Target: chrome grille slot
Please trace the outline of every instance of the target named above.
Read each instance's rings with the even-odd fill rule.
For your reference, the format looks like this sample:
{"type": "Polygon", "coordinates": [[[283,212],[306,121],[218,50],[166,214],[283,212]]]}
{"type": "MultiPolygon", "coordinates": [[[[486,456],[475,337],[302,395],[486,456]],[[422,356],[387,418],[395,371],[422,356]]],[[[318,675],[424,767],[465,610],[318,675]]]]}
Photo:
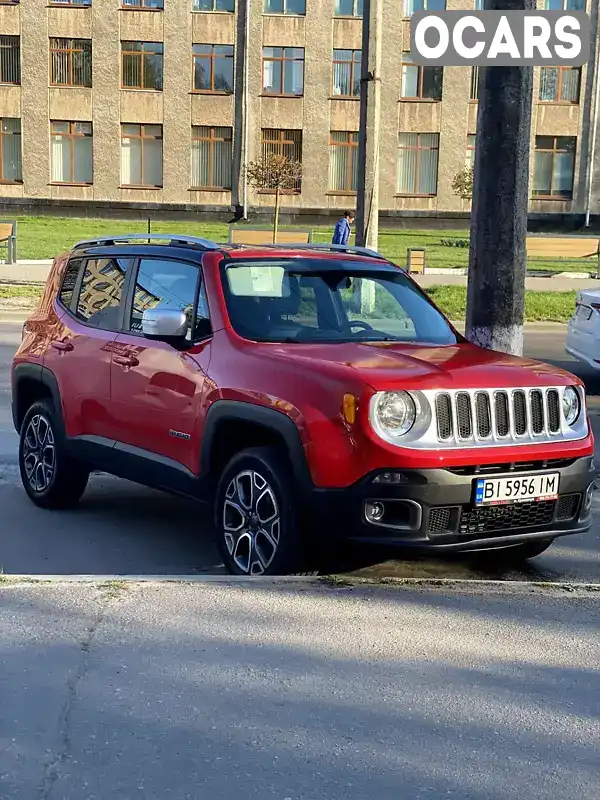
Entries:
{"type": "Polygon", "coordinates": [[[558,433],[560,430],[560,412],[559,395],[557,389],[550,389],[547,393],[548,417],[548,428],[551,433],[558,433]]]}
{"type": "Polygon", "coordinates": [[[447,394],[439,394],[436,399],[436,415],[438,438],[442,441],[450,439],[453,433],[451,397],[447,394]]]}
{"type": "Polygon", "coordinates": [[[479,391],[476,395],[476,402],[475,406],[476,410],[477,430],[479,438],[485,439],[491,435],[492,430],[490,397],[485,393],[479,391]]]}
{"type": "Polygon", "coordinates": [[[522,436],[526,434],[527,430],[527,416],[526,397],[524,391],[516,391],[513,395],[513,410],[514,428],[516,436],[522,436]]]}
{"type": "Polygon", "coordinates": [[[533,433],[537,435],[542,434],[545,428],[544,421],[544,409],[543,396],[541,390],[533,389],[530,394],[531,412],[531,425],[533,433]]]}
{"type": "Polygon", "coordinates": [[[461,440],[467,440],[471,438],[473,434],[473,430],[471,404],[469,394],[465,392],[459,392],[456,396],[456,410],[458,425],[458,435],[461,440]]]}
{"type": "Polygon", "coordinates": [[[506,392],[497,392],[495,398],[496,433],[497,437],[505,437],[509,435],[510,431],[510,423],[508,397],[506,392]]]}

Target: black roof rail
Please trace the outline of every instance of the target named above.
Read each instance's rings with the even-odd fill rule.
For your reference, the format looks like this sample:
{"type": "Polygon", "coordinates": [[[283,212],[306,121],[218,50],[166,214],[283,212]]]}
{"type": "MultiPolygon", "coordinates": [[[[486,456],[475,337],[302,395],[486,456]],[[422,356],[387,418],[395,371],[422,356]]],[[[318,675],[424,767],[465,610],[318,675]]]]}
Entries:
{"type": "Polygon", "coordinates": [[[129,242],[146,242],[149,244],[153,241],[168,241],[170,245],[189,246],[199,247],[204,250],[219,250],[224,246],[207,239],[182,234],[136,233],[134,234],[121,234],[113,236],[106,236],[77,242],[73,249],[77,249],[82,247],[105,246],[109,246],[117,244],[125,244],[129,242]]]}

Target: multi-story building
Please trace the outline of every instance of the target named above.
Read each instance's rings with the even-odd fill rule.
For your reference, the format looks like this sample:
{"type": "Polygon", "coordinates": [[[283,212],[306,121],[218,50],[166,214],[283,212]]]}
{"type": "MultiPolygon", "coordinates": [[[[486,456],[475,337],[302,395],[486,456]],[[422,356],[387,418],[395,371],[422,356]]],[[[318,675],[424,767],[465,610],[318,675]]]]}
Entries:
{"type": "MultiPolygon", "coordinates": [[[[303,213],[333,214],[356,203],[362,20],[362,0],[247,0],[188,0],[0,0],[0,194],[5,205],[132,208],[228,210],[244,201],[244,165],[266,152],[287,153],[302,162],[302,181],[283,198],[286,209],[303,213]]],[[[416,66],[411,60],[409,25],[411,12],[423,8],[473,9],[473,0],[388,0],[385,4],[381,92],[380,207],[385,216],[440,215],[469,209],[452,191],[453,178],[474,156],[477,109],[477,69],[416,66]]],[[[530,178],[531,212],[586,213],[589,175],[593,173],[590,213],[600,213],[600,165],[591,169],[595,84],[594,69],[546,67],[535,71],[530,178]]],[[[248,189],[252,208],[272,205],[270,191],[248,189]]],[[[540,0],[548,8],[580,9],[585,0],[540,0]]],[[[592,27],[598,27],[596,0],[591,0],[592,27]]]]}

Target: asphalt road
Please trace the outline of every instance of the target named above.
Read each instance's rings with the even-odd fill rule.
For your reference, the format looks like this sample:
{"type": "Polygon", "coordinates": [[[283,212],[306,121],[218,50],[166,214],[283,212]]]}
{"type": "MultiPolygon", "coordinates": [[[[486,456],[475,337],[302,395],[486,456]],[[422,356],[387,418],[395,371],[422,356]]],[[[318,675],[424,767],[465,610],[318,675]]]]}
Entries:
{"type": "Polygon", "coordinates": [[[0,795],[5,800],[364,800],[599,800],[600,695],[598,689],[600,630],[596,598],[579,592],[569,594],[539,590],[518,593],[423,591],[381,587],[356,589],[305,584],[134,584],[123,587],[64,584],[11,586],[0,582],[0,795]]]}
{"type": "MultiPolygon", "coordinates": [[[[109,477],[94,476],[78,510],[66,512],[45,512],[34,507],[26,498],[20,486],[16,464],[16,438],[10,417],[9,369],[13,353],[20,339],[23,315],[13,312],[0,312],[0,507],[2,514],[0,525],[0,570],[8,574],[53,574],[138,575],[216,573],[223,571],[211,538],[209,517],[203,507],[109,477]]],[[[530,562],[526,569],[519,571],[478,559],[465,557],[397,559],[390,554],[362,549],[343,555],[339,569],[371,574],[416,577],[483,578],[541,578],[552,580],[600,581],[600,516],[597,512],[598,523],[589,535],[559,540],[548,553],[530,562]]],[[[560,364],[586,379],[594,424],[600,423],[600,380],[565,354],[563,329],[555,327],[526,333],[526,353],[538,358],[560,364]]],[[[594,502],[600,511],[598,496],[594,502]]]]}

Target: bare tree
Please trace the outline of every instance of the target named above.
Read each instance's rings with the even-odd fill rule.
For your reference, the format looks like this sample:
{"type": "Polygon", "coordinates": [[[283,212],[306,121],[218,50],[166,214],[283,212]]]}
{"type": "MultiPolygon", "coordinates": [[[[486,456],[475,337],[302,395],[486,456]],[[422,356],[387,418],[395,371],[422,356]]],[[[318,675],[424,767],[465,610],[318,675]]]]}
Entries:
{"type": "Polygon", "coordinates": [[[470,166],[465,166],[460,172],[455,175],[452,185],[453,193],[457,196],[464,200],[472,200],[474,168],[470,166]]]}
{"type": "Polygon", "coordinates": [[[260,189],[275,190],[275,207],[273,229],[273,240],[276,244],[279,221],[279,212],[281,191],[292,190],[298,187],[301,178],[302,170],[301,163],[282,154],[266,153],[261,159],[250,163],[247,168],[247,176],[250,187],[260,189]]]}

